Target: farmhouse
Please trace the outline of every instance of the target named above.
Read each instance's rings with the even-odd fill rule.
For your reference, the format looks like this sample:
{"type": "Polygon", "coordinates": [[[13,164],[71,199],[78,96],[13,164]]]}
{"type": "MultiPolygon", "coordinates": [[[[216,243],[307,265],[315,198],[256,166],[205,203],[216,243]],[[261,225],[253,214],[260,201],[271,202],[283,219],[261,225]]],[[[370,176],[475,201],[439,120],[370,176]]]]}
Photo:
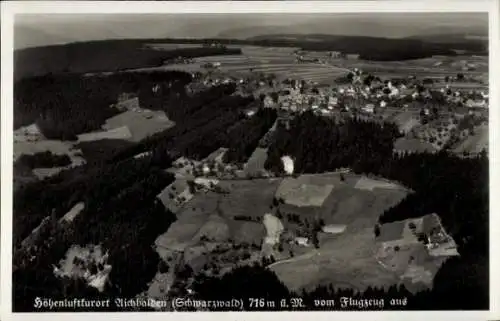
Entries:
{"type": "Polygon", "coordinates": [[[366,106],[362,107],[362,111],[366,112],[367,113],[374,113],[374,108],[376,107],[372,104],[367,104],[366,106]]]}
{"type": "Polygon", "coordinates": [[[396,251],[406,246],[420,244],[424,243],[430,256],[454,256],[459,255],[455,242],[452,237],[448,235],[442,226],[439,218],[437,214],[433,213],[416,219],[410,219],[383,224],[380,228],[380,233],[376,240],[381,242],[384,250],[392,250],[396,251]]]}
{"type": "Polygon", "coordinates": [[[309,239],[306,237],[295,237],[294,242],[295,240],[295,244],[303,246],[307,246],[311,245],[309,243],[309,239]]]}
{"type": "Polygon", "coordinates": [[[330,234],[339,234],[344,232],[346,228],[346,225],[330,224],[331,225],[326,225],[322,227],[322,232],[330,234]]]}
{"type": "Polygon", "coordinates": [[[31,142],[40,140],[44,138],[36,124],[31,124],[31,125],[24,127],[22,127],[14,131],[14,140],[15,142],[20,141],[26,141],[31,142]]]}

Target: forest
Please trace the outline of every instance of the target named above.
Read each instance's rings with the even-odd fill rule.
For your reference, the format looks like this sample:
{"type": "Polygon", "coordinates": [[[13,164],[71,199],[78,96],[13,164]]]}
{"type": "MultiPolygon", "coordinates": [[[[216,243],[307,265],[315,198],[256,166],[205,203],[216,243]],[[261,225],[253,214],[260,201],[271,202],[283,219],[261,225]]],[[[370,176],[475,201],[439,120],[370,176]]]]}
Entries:
{"type": "Polygon", "coordinates": [[[77,297],[131,297],[146,289],[147,284],[157,272],[159,257],[151,246],[158,235],[165,231],[175,219],[175,215],[168,211],[155,196],[175,178],[152,164],[151,159],[146,158],[138,160],[130,160],[113,165],[102,165],[86,175],[80,175],[57,185],[57,189],[45,182],[37,192],[33,185],[31,191],[24,191],[24,197],[30,197],[35,192],[42,193],[42,198],[23,205],[24,212],[15,207],[18,224],[24,223],[17,216],[29,216],[29,210],[38,207],[42,215],[53,215],[59,217],[76,202],[81,201],[85,202],[85,210],[69,225],[55,225],[42,236],[43,241],[34,248],[19,248],[14,253],[13,290],[15,311],[32,311],[34,297],[68,298],[77,297]],[[101,244],[108,252],[112,268],[108,285],[103,293],[99,293],[86,285],[82,279],[59,279],[54,276],[52,265],[62,259],[68,248],[74,244],[84,245],[91,244],[101,244]],[[47,199],[60,196],[50,204],[47,199]]]}
{"type": "Polygon", "coordinates": [[[15,80],[37,76],[51,74],[106,72],[114,72],[132,69],[161,66],[165,60],[179,57],[188,58],[231,54],[233,55],[242,53],[238,48],[213,47],[183,48],[169,50],[157,50],[144,46],[150,42],[146,39],[128,39],[124,40],[109,40],[80,42],[58,45],[22,49],[14,51],[14,68],[15,80]]]}
{"type": "Polygon", "coordinates": [[[14,167],[25,168],[27,169],[42,168],[63,167],[71,164],[71,160],[69,156],[65,154],[61,155],[55,154],[49,151],[44,152],[39,152],[31,155],[27,154],[21,155],[14,164],[14,167]]]}

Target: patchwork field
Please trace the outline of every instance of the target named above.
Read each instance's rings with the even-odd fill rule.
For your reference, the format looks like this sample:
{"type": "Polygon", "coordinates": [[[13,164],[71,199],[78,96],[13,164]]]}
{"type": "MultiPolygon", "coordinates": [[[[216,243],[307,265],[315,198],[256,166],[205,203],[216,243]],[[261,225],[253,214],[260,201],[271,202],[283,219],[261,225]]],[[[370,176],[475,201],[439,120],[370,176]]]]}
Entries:
{"type": "Polygon", "coordinates": [[[276,190],[281,180],[262,180],[236,180],[220,181],[218,185],[223,189],[231,192],[227,194],[220,194],[212,191],[196,194],[177,214],[177,220],[156,241],[157,250],[161,257],[167,256],[172,250],[180,251],[199,242],[202,238],[219,242],[226,241],[230,238],[247,239],[259,244],[264,232],[261,220],[268,211],[276,190]],[[243,224],[232,219],[237,215],[252,217],[259,223],[247,222],[251,225],[243,224]],[[237,232],[242,231],[247,227],[252,227],[241,235],[237,232]]]}
{"type": "Polygon", "coordinates": [[[334,188],[333,184],[322,185],[306,184],[300,182],[300,179],[286,178],[279,187],[276,193],[276,197],[284,200],[284,203],[300,207],[305,206],[314,206],[318,207],[322,205],[325,200],[334,188]]]}
{"type": "Polygon", "coordinates": [[[219,186],[226,190],[231,191],[231,193],[220,197],[219,211],[221,216],[228,218],[232,218],[235,216],[248,216],[259,220],[263,218],[264,214],[269,212],[275,193],[282,179],[256,179],[254,180],[234,180],[220,181],[219,186]]]}
{"type": "MultiPolygon", "coordinates": [[[[211,56],[196,58],[192,64],[175,64],[151,69],[161,70],[185,70],[191,72],[204,70],[204,64],[218,62],[222,65],[217,70],[234,75],[245,74],[251,71],[255,72],[272,73],[279,79],[292,78],[297,78],[320,83],[331,83],[338,77],[346,73],[346,68],[340,68],[329,64],[311,63],[298,63],[293,52],[297,48],[271,48],[252,46],[233,46],[242,49],[242,55],[211,56]]],[[[167,47],[172,46],[169,43],[167,47]]],[[[147,70],[152,68],[146,68],[147,70]]]]}
{"type": "Polygon", "coordinates": [[[379,216],[386,209],[397,204],[408,194],[407,190],[400,186],[386,181],[362,177],[352,174],[344,174],[344,180],[340,180],[340,174],[329,174],[325,175],[304,175],[303,180],[325,186],[329,183],[335,186],[326,198],[321,207],[297,208],[294,212],[292,206],[284,204],[283,209],[284,214],[290,211],[305,219],[322,218],[327,225],[347,226],[345,231],[337,234],[322,233],[317,237],[321,240],[319,249],[310,248],[301,250],[301,254],[289,259],[275,263],[270,267],[286,285],[293,289],[298,290],[302,288],[313,288],[318,284],[330,283],[338,287],[349,287],[362,290],[369,286],[381,286],[390,285],[400,282],[400,275],[383,267],[375,258],[379,245],[375,244],[374,228],[379,216]]]}

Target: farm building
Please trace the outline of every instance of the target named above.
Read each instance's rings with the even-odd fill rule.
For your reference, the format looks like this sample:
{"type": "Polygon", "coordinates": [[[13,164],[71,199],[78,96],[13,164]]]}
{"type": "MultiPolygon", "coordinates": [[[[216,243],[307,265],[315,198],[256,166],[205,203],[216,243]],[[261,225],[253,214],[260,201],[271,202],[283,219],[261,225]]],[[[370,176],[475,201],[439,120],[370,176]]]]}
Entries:
{"type": "Polygon", "coordinates": [[[442,226],[439,217],[434,213],[419,218],[393,222],[384,224],[380,228],[380,234],[376,239],[382,243],[382,247],[386,250],[396,249],[396,247],[402,248],[409,245],[425,244],[429,255],[434,256],[454,256],[459,255],[455,241],[446,232],[442,226]]]}
{"type": "Polygon", "coordinates": [[[309,239],[306,237],[295,237],[295,239],[294,240],[297,245],[303,246],[307,246],[311,245],[309,243],[309,239]]]}
{"type": "Polygon", "coordinates": [[[126,140],[131,138],[132,134],[127,126],[117,128],[106,131],[98,132],[94,132],[78,135],[79,142],[86,142],[99,140],[106,139],[121,139],[126,140]]]}
{"type": "Polygon", "coordinates": [[[201,177],[197,177],[196,179],[195,177],[194,183],[198,186],[202,188],[210,189],[211,188],[218,184],[219,181],[216,179],[210,179],[201,177]]]}
{"type": "Polygon", "coordinates": [[[332,234],[339,234],[344,232],[346,228],[346,225],[330,224],[331,225],[326,225],[322,227],[322,232],[332,234]]]}
{"type": "Polygon", "coordinates": [[[294,170],[294,163],[293,159],[289,156],[284,156],[281,158],[283,165],[284,171],[288,174],[293,174],[294,170]]]}
{"type": "Polygon", "coordinates": [[[135,98],[132,98],[124,100],[118,102],[115,106],[117,109],[126,111],[127,110],[133,110],[139,108],[139,100],[136,96],[135,98]]]}
{"type": "Polygon", "coordinates": [[[480,107],[481,108],[487,107],[488,105],[484,99],[482,100],[476,100],[468,99],[466,102],[466,106],[470,108],[480,107]]]}
{"type": "Polygon", "coordinates": [[[367,113],[374,113],[374,108],[376,107],[372,104],[368,104],[362,108],[362,112],[363,111],[367,113]]]}

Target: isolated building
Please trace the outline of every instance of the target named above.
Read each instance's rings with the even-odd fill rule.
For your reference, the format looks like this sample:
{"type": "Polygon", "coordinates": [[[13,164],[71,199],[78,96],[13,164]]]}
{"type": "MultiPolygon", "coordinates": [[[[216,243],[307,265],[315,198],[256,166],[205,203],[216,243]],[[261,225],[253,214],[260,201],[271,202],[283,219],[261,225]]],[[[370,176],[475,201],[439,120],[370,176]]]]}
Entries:
{"type": "Polygon", "coordinates": [[[293,159],[289,156],[284,156],[281,158],[283,165],[284,171],[288,174],[293,174],[294,170],[294,163],[293,159]]]}

